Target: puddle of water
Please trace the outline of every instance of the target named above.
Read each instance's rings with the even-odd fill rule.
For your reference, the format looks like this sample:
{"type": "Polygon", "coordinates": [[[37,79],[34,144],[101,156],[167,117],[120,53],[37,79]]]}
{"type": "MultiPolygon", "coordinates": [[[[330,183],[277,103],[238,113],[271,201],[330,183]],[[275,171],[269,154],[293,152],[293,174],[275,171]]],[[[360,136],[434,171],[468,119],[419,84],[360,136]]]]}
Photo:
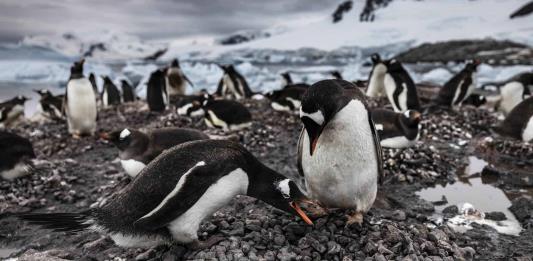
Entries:
{"type": "Polygon", "coordinates": [[[21,249],[13,248],[0,248],[0,258],[6,258],[12,254],[20,250],[21,249]]]}
{"type": "MultiPolygon", "coordinates": [[[[491,226],[501,233],[514,235],[518,235],[522,229],[520,224],[512,213],[508,209],[511,205],[510,198],[513,198],[511,194],[507,193],[496,187],[489,184],[484,184],[482,178],[478,177],[472,178],[467,177],[480,172],[489,164],[485,161],[476,157],[469,156],[469,165],[465,168],[464,173],[466,177],[457,182],[443,186],[439,185],[433,188],[424,189],[416,193],[422,198],[431,202],[440,201],[444,195],[449,203],[435,207],[438,218],[442,218],[442,210],[448,206],[452,205],[456,205],[461,209],[464,203],[471,203],[479,212],[491,212],[495,211],[504,213],[507,219],[504,221],[498,221],[488,220],[478,216],[466,215],[461,214],[452,218],[447,221],[449,225],[457,231],[462,232],[471,228],[470,224],[474,222],[491,226]]],[[[522,190],[516,192],[522,195],[522,190]]],[[[525,195],[532,191],[526,191],[525,195]]]]}

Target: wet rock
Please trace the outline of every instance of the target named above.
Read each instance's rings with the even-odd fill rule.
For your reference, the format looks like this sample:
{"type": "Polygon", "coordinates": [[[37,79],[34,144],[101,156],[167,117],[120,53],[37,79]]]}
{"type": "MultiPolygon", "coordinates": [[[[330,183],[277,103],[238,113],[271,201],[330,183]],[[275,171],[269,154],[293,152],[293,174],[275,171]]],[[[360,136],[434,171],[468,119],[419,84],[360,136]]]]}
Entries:
{"type": "Polygon", "coordinates": [[[500,221],[507,220],[507,218],[504,213],[500,212],[485,212],[485,219],[493,220],[496,221],[500,221]]]}

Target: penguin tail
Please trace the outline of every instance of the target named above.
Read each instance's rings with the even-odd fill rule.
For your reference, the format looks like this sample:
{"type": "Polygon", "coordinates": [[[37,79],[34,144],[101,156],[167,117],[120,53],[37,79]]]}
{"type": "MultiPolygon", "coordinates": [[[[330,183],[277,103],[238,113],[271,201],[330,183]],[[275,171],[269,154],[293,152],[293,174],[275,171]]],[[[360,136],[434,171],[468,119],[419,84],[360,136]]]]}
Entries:
{"type": "Polygon", "coordinates": [[[12,213],[8,216],[13,216],[25,221],[31,224],[38,225],[42,227],[47,229],[51,229],[57,232],[69,232],[73,233],[77,232],[82,231],[89,228],[94,223],[89,213],[12,213]]]}

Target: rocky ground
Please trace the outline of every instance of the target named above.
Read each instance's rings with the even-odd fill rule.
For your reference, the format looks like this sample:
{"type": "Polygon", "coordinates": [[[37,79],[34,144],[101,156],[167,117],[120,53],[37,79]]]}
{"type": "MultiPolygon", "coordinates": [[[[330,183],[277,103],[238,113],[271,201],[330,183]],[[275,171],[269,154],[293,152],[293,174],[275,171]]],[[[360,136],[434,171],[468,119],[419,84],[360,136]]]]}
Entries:
{"type": "MultiPolygon", "coordinates": [[[[378,197],[363,226],[345,227],[345,214],[339,211],[315,221],[315,226],[308,226],[298,218],[286,214],[252,198],[240,196],[203,223],[199,233],[202,239],[216,234],[227,239],[212,247],[199,251],[190,251],[181,246],[163,246],[151,249],[126,249],[115,246],[109,238],[94,232],[84,232],[75,234],[57,233],[39,229],[9,217],[9,212],[73,212],[85,210],[126,185],[130,180],[118,164],[116,149],[96,137],[73,139],[67,134],[64,123],[24,124],[12,131],[32,139],[39,160],[38,173],[12,182],[0,181],[0,249],[16,249],[10,256],[24,260],[175,260],[183,259],[210,260],[437,260],[507,259],[530,260],[533,255],[533,198],[522,192],[532,187],[533,145],[492,136],[489,126],[497,122],[495,115],[485,110],[466,107],[454,112],[440,112],[425,116],[423,123],[423,135],[416,147],[401,151],[384,149],[385,182],[380,188],[378,197]],[[478,225],[464,233],[455,232],[445,225],[433,222],[431,218],[439,202],[429,202],[418,197],[415,192],[423,188],[456,181],[467,163],[468,155],[475,155],[492,163],[479,175],[491,175],[502,190],[514,195],[511,209],[524,228],[519,236],[504,235],[485,225],[478,225]]],[[[207,128],[201,119],[191,119],[177,116],[171,112],[156,114],[141,110],[142,104],[122,105],[116,108],[101,111],[98,122],[99,131],[107,131],[119,128],[154,128],[166,126],[186,126],[204,130],[211,135],[221,136],[241,142],[265,164],[290,177],[296,175],[296,145],[301,123],[296,115],[272,111],[266,101],[245,101],[252,112],[255,121],[250,129],[234,133],[225,133],[207,128]]]]}

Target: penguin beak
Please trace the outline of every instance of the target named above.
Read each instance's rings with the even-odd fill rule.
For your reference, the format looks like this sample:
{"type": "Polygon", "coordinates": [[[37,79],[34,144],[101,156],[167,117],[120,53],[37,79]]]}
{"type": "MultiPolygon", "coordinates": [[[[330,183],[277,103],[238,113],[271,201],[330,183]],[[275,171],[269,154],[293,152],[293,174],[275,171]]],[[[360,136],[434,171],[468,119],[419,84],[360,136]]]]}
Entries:
{"type": "Polygon", "coordinates": [[[313,223],[309,217],[306,214],[299,206],[299,202],[295,201],[292,201],[289,203],[290,205],[302,219],[305,222],[309,225],[313,225],[313,223]]]}
{"type": "Polygon", "coordinates": [[[310,155],[312,156],[316,148],[320,134],[321,134],[323,127],[317,124],[312,120],[307,117],[306,117],[301,118],[301,119],[308,134],[310,142],[310,155]]]}

